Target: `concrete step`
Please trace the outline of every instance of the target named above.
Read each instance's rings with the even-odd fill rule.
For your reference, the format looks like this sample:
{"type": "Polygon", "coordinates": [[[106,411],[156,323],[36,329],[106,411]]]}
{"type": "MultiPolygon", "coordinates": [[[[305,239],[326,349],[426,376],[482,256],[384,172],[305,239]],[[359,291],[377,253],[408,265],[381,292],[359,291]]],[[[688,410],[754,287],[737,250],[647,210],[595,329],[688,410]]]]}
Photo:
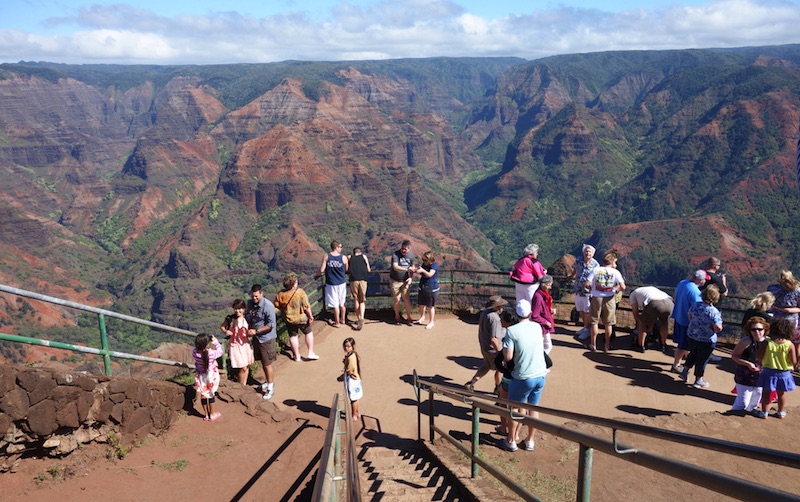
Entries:
{"type": "Polygon", "coordinates": [[[373,446],[363,452],[360,462],[363,475],[362,487],[372,500],[402,500],[406,502],[441,500],[457,500],[461,499],[459,489],[454,487],[453,481],[449,479],[449,473],[430,460],[420,451],[399,450],[377,446],[373,446]]]}
{"type": "Polygon", "coordinates": [[[450,487],[441,487],[439,488],[415,489],[400,489],[396,490],[392,489],[382,490],[373,494],[371,500],[390,501],[417,502],[444,501],[455,501],[464,499],[460,493],[450,487]]]}

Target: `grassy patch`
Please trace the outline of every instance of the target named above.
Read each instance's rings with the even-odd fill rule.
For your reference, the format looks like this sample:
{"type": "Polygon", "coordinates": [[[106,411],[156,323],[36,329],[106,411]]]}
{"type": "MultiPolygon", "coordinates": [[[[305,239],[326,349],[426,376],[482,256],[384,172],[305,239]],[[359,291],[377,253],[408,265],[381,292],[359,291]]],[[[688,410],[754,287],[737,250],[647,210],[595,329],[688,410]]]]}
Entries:
{"type": "MultiPolygon", "coordinates": [[[[512,458],[508,459],[499,456],[491,458],[490,463],[515,481],[529,493],[533,494],[542,500],[558,502],[570,502],[576,500],[576,486],[574,480],[546,474],[537,467],[532,471],[525,466],[520,465],[516,459],[512,458]]],[[[491,477],[502,489],[507,490],[505,486],[491,477]]]]}
{"type": "Polygon", "coordinates": [[[107,457],[110,461],[114,459],[123,460],[127,456],[130,451],[130,449],[122,444],[120,438],[113,432],[108,433],[108,441],[109,449],[107,453],[107,457]]]}
{"type": "Polygon", "coordinates": [[[169,463],[153,461],[151,463],[152,466],[164,469],[170,472],[181,472],[189,465],[189,461],[181,459],[169,463]]]}

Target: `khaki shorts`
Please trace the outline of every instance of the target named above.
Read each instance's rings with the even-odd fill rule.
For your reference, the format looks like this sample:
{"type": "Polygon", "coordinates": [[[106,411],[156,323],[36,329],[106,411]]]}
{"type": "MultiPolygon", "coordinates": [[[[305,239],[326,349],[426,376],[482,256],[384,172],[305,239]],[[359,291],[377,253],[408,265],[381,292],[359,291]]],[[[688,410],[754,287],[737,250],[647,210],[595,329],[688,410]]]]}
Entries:
{"type": "Polygon", "coordinates": [[[408,279],[405,281],[398,281],[390,280],[390,286],[393,298],[400,299],[408,296],[410,292],[410,288],[412,283],[412,279],[408,279]]]}
{"type": "Polygon", "coordinates": [[[367,285],[367,281],[350,281],[350,290],[351,296],[354,301],[362,303],[365,302],[366,297],[367,285]]]}
{"type": "Polygon", "coordinates": [[[591,324],[599,324],[601,319],[604,326],[612,326],[616,324],[616,320],[615,316],[616,310],[616,302],[613,296],[611,297],[591,297],[589,316],[590,314],[591,324]]]}
{"type": "Polygon", "coordinates": [[[276,343],[277,339],[274,338],[263,343],[259,342],[255,337],[253,340],[253,347],[256,360],[260,360],[263,366],[268,366],[277,360],[276,343]]]}
{"type": "Polygon", "coordinates": [[[484,366],[487,366],[491,370],[497,371],[495,362],[497,357],[498,352],[490,352],[481,350],[484,361],[484,366]]]}
{"type": "Polygon", "coordinates": [[[652,301],[643,309],[641,319],[646,329],[649,329],[654,326],[657,319],[663,324],[670,322],[668,321],[674,307],[672,299],[665,299],[660,300],[652,301]]]}

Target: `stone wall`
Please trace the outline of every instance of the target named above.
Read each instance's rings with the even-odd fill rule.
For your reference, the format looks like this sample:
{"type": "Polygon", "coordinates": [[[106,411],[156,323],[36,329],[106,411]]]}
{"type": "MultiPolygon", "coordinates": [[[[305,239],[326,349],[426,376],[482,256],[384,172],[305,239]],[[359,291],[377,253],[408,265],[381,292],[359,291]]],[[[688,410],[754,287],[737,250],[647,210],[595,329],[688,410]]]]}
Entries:
{"type": "Polygon", "coordinates": [[[107,442],[109,433],[113,432],[125,443],[153,434],[158,435],[170,427],[188,401],[194,398],[194,389],[173,383],[61,372],[48,369],[0,365],[0,472],[11,469],[18,458],[25,453],[56,456],[68,454],[80,445],[94,441],[107,442]]]}

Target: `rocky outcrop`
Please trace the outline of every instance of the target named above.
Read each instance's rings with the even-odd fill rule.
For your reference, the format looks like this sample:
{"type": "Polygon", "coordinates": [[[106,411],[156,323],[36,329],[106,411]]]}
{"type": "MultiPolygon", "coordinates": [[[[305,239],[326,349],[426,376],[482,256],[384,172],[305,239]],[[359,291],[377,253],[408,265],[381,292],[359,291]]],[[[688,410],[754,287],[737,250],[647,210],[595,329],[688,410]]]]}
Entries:
{"type": "Polygon", "coordinates": [[[112,431],[123,444],[151,434],[159,435],[170,427],[188,401],[194,397],[194,390],[174,383],[107,377],[77,373],[57,372],[52,370],[0,365],[0,471],[12,469],[15,462],[22,454],[30,453],[60,456],[68,454],[80,445],[93,441],[107,442],[112,431]]]}

